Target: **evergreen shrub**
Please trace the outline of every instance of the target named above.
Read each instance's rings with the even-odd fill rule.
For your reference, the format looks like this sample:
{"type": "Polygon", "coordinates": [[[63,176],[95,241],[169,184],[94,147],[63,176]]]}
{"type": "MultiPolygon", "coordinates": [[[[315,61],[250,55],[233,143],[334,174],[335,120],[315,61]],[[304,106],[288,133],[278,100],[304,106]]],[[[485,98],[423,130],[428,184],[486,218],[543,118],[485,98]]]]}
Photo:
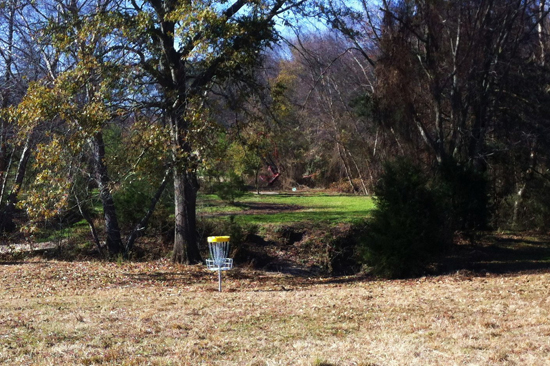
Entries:
{"type": "Polygon", "coordinates": [[[244,196],[247,192],[247,188],[244,181],[241,176],[240,176],[235,173],[230,173],[224,180],[213,184],[212,187],[213,192],[221,199],[225,201],[230,203],[234,203],[236,199],[244,196]]]}
{"type": "Polygon", "coordinates": [[[364,262],[373,270],[374,274],[388,278],[400,278],[420,275],[426,270],[426,266],[447,247],[447,226],[440,199],[436,190],[429,188],[428,180],[421,170],[406,159],[399,159],[393,162],[386,163],[384,173],[375,188],[376,200],[376,208],[367,224],[360,248],[364,262]]]}

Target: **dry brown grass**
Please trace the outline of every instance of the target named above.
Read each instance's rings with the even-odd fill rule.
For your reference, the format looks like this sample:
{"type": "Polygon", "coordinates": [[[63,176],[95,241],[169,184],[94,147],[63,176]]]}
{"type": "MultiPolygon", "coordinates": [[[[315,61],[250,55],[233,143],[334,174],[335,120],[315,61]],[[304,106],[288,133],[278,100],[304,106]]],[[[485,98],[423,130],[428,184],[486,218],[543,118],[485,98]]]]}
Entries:
{"type": "Polygon", "coordinates": [[[295,278],[278,274],[234,270],[225,277],[225,292],[217,293],[216,277],[199,266],[174,266],[165,261],[142,263],[57,262],[36,260],[17,263],[0,263],[0,363],[11,365],[92,365],[96,364],[131,365],[460,365],[550,365],[550,274],[541,272],[502,276],[473,277],[467,273],[413,280],[376,281],[352,277],[333,279],[295,278]]]}

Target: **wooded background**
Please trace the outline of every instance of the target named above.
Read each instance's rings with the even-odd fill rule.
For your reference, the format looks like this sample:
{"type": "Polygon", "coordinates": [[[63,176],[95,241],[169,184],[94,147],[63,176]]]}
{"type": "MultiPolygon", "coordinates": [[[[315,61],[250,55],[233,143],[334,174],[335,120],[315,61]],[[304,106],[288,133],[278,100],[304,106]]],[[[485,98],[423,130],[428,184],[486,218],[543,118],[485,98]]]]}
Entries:
{"type": "Polygon", "coordinates": [[[195,263],[201,261],[196,234],[196,206],[199,189],[209,192],[247,184],[255,189],[323,188],[345,193],[371,195],[383,175],[385,162],[401,157],[427,177],[427,186],[443,190],[451,217],[452,230],[475,230],[483,228],[545,229],[550,221],[549,177],[550,97],[548,6],[545,0],[435,0],[369,1],[257,0],[214,1],[157,0],[1,0],[0,11],[0,228],[7,242],[15,231],[33,235],[45,222],[68,224],[85,219],[98,250],[127,255],[153,220],[172,220],[174,232],[173,261],[195,263]]]}

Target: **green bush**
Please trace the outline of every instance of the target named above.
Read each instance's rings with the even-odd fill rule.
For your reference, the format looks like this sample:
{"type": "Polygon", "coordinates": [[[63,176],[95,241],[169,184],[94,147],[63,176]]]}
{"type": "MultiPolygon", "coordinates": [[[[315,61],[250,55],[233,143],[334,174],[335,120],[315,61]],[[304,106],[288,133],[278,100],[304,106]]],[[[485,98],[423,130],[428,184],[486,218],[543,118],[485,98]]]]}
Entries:
{"type": "MultiPolygon", "coordinates": [[[[131,230],[144,216],[149,208],[153,196],[157,187],[152,186],[150,182],[145,180],[135,180],[129,183],[126,183],[123,189],[116,191],[113,196],[120,226],[126,230],[131,230]]],[[[157,205],[153,214],[149,221],[149,229],[158,230],[162,230],[164,226],[171,225],[170,215],[173,213],[173,203],[169,195],[171,190],[165,189],[164,193],[157,205]]]]}
{"type": "Polygon", "coordinates": [[[223,181],[215,183],[212,186],[214,193],[221,199],[230,203],[234,203],[236,199],[240,198],[246,194],[247,189],[243,179],[238,175],[234,173],[230,173],[228,177],[223,181]]]}
{"type": "Polygon", "coordinates": [[[395,278],[415,276],[422,274],[430,262],[445,249],[447,241],[446,219],[440,204],[441,200],[436,191],[429,188],[427,179],[419,168],[404,159],[385,164],[385,170],[375,189],[377,206],[367,224],[361,245],[361,250],[363,259],[376,275],[389,278],[395,278]]]}

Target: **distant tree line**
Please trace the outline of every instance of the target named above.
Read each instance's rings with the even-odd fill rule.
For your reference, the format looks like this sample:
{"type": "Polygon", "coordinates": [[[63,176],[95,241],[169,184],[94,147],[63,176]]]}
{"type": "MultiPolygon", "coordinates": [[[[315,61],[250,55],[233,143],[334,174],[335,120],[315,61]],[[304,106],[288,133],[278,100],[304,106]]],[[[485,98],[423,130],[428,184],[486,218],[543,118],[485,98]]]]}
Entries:
{"type": "Polygon", "coordinates": [[[531,228],[545,229],[548,223],[549,204],[548,187],[549,106],[548,53],[548,6],[545,1],[384,1],[375,4],[365,1],[352,3],[334,0],[322,3],[319,10],[331,30],[323,33],[298,35],[291,45],[291,56],[280,63],[279,87],[293,104],[303,138],[293,141],[302,141],[308,154],[303,156],[306,176],[313,174],[323,186],[345,181],[350,192],[371,194],[381,176],[383,163],[399,156],[406,157],[434,180],[444,182],[455,213],[454,226],[459,229],[484,227],[531,228]]]}

